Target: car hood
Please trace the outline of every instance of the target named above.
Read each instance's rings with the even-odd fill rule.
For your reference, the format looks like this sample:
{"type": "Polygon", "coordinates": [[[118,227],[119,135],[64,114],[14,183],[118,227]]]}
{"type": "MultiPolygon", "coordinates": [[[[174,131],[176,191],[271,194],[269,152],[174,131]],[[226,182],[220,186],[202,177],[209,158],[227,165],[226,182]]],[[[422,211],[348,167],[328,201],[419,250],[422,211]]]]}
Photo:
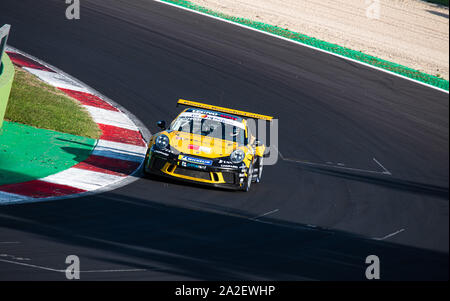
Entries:
{"type": "Polygon", "coordinates": [[[211,137],[182,132],[177,131],[173,131],[168,133],[169,138],[171,147],[182,153],[187,154],[210,158],[218,158],[228,156],[237,148],[238,148],[238,144],[233,142],[211,137]]]}

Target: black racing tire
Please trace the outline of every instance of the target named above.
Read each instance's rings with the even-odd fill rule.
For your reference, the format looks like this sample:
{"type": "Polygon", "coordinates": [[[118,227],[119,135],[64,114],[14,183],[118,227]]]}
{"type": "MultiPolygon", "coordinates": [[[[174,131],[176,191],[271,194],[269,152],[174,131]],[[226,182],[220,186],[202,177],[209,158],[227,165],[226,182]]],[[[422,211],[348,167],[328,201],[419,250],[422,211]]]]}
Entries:
{"type": "Polygon", "coordinates": [[[149,162],[148,163],[149,159],[149,155],[150,149],[148,149],[143,163],[142,168],[143,174],[146,176],[150,175],[149,174],[146,169],[146,167],[149,162]]]}
{"type": "Polygon", "coordinates": [[[253,175],[253,164],[251,164],[249,168],[247,179],[246,179],[244,187],[242,187],[242,189],[243,191],[248,192],[250,189],[252,181],[253,175]]]}
{"type": "Polygon", "coordinates": [[[258,157],[256,166],[258,167],[258,173],[256,177],[255,175],[253,181],[256,183],[260,183],[262,177],[263,167],[263,159],[262,157],[258,157]]]}

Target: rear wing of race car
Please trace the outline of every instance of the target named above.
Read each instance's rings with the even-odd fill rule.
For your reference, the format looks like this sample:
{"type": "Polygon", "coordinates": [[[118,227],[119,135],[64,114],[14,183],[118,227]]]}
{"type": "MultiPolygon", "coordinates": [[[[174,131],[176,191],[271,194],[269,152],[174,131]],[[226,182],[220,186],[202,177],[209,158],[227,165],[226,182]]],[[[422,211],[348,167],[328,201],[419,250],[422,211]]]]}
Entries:
{"type": "Polygon", "coordinates": [[[201,108],[210,110],[215,111],[232,114],[235,115],[242,116],[255,119],[260,119],[268,121],[271,121],[274,117],[270,116],[253,113],[236,110],[212,105],[205,104],[197,102],[186,100],[181,99],[177,101],[177,106],[179,105],[183,105],[193,107],[201,108]]]}

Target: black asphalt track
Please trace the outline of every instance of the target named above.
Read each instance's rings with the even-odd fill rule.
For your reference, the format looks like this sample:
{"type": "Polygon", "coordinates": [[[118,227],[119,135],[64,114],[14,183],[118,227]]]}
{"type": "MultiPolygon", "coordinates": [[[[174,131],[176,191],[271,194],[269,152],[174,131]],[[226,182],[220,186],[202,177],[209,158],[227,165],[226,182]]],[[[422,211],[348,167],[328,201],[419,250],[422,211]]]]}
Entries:
{"type": "Polygon", "coordinates": [[[65,20],[66,5],[61,0],[1,0],[0,5],[0,22],[13,25],[9,44],[54,65],[98,90],[123,106],[136,116],[153,132],[157,131],[155,123],[159,119],[172,120],[180,110],[174,107],[178,97],[275,116],[279,119],[279,150],[282,155],[276,165],[265,167],[262,183],[253,186],[249,193],[229,192],[143,178],[125,187],[99,195],[60,201],[0,207],[0,280],[64,280],[65,260],[68,255],[79,255],[83,279],[138,280],[220,279],[325,280],[365,279],[366,257],[373,254],[381,259],[381,279],[448,279],[449,221],[449,101],[448,94],[342,59],[259,33],[148,0],[82,0],[80,21],[65,20]],[[382,174],[385,167],[392,175],[382,174]],[[134,271],[116,271],[123,269],[139,269],[134,271]]]}

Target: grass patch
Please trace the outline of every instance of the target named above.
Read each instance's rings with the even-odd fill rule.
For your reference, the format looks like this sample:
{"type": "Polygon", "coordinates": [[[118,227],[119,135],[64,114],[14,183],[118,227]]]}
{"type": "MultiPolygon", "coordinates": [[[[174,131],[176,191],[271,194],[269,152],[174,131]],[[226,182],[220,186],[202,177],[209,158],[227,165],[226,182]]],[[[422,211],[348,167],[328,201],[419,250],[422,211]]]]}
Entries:
{"type": "Polygon", "coordinates": [[[47,129],[69,134],[97,139],[100,137],[100,130],[89,114],[78,102],[67,96],[61,91],[43,82],[31,74],[15,66],[15,76],[5,116],[6,120],[30,125],[38,128],[47,129]]]}

